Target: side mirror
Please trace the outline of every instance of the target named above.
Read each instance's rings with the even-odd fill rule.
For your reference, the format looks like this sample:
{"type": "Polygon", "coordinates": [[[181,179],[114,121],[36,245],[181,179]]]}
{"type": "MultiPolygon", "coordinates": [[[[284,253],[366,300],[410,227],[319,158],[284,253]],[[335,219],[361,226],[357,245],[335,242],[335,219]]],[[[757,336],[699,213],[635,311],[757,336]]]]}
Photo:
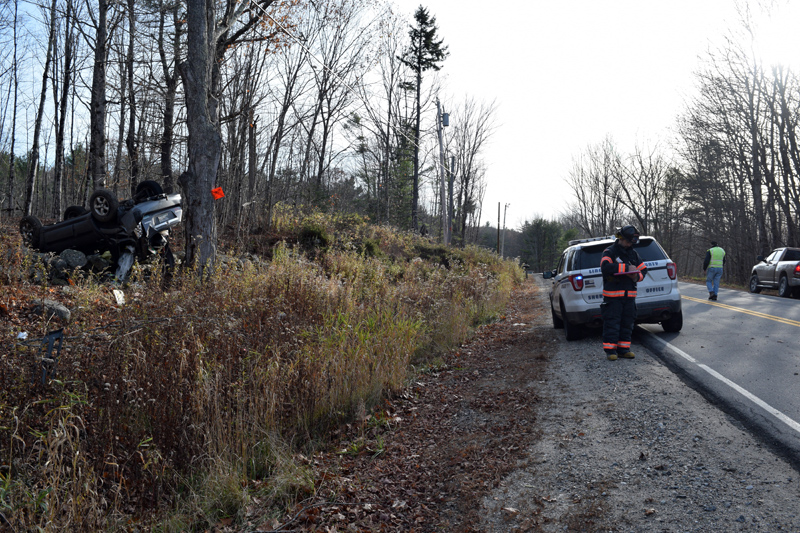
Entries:
{"type": "Polygon", "coordinates": [[[760,255],[757,256],[757,261],[759,262],[763,262],[765,260],[764,256],[760,255]]]}
{"type": "Polygon", "coordinates": [[[554,278],[555,273],[554,271],[546,271],[542,273],[543,278],[546,279],[551,279],[553,276],[554,278]]]}

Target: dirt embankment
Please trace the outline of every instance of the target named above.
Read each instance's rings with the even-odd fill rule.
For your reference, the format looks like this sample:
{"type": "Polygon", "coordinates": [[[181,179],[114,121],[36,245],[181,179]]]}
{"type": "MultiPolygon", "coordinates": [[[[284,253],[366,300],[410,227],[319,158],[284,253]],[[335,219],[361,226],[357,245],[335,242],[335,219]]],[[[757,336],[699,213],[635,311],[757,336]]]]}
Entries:
{"type": "Polygon", "coordinates": [[[326,480],[316,499],[306,502],[283,521],[271,521],[270,527],[296,531],[467,531],[471,532],[550,531],[800,531],[800,485],[797,472],[736,423],[689,388],[634,341],[635,360],[606,361],[598,337],[567,343],[560,331],[553,329],[541,281],[531,279],[516,293],[506,316],[498,323],[482,328],[474,341],[448,358],[446,368],[420,377],[404,395],[384,405],[389,422],[381,427],[352,427],[342,435],[336,450],[355,452],[322,454],[313,459],[326,480]]]}

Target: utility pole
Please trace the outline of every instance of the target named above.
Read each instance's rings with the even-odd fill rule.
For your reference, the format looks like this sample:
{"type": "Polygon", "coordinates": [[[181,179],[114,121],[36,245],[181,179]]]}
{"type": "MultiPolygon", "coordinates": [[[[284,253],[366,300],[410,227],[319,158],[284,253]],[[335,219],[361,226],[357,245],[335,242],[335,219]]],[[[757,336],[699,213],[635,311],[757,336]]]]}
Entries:
{"type": "MultiPolygon", "coordinates": [[[[453,230],[454,202],[454,190],[453,192],[455,175],[455,156],[450,156],[450,165],[448,174],[449,198],[448,222],[449,234],[452,242],[453,230]]],[[[462,247],[463,245],[463,238],[462,240],[462,247]]]]}
{"type": "Polygon", "coordinates": [[[446,191],[446,186],[447,174],[445,166],[445,160],[443,146],[443,135],[442,128],[449,125],[449,115],[446,113],[442,114],[439,98],[436,99],[437,112],[437,130],[439,146],[440,190],[441,221],[442,227],[442,238],[445,245],[450,245],[450,237],[448,221],[448,215],[446,191]]]}
{"type": "Polygon", "coordinates": [[[497,235],[497,251],[498,257],[500,254],[500,224],[501,206],[501,202],[498,202],[498,214],[497,235]]]}
{"type": "Polygon", "coordinates": [[[502,235],[501,254],[500,253],[502,259],[504,256],[504,243],[505,239],[506,223],[506,217],[507,209],[510,204],[506,202],[503,214],[503,231],[502,235]]]}

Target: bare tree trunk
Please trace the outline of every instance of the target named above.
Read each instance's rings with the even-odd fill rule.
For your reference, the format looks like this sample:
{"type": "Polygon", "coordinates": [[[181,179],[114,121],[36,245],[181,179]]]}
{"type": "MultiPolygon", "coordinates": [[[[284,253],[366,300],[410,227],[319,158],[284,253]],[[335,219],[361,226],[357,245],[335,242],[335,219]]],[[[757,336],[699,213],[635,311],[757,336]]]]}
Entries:
{"type": "Polygon", "coordinates": [[[122,172],[122,164],[123,148],[125,137],[126,128],[127,124],[125,118],[127,111],[127,105],[128,101],[127,97],[128,85],[128,69],[124,67],[121,71],[121,81],[119,88],[120,112],[119,111],[120,118],[118,126],[118,133],[116,145],[116,151],[112,177],[113,189],[115,193],[118,193],[118,186],[121,182],[122,172]]]}
{"type": "Polygon", "coordinates": [[[256,129],[257,117],[254,116],[253,108],[251,107],[249,112],[248,133],[248,197],[251,201],[255,196],[256,176],[256,168],[257,164],[256,155],[256,129]]]}
{"type": "Polygon", "coordinates": [[[217,231],[214,216],[214,202],[211,192],[216,180],[221,154],[221,138],[218,121],[218,100],[213,92],[216,63],[216,9],[214,0],[188,0],[187,5],[187,22],[188,40],[187,61],[181,65],[180,70],[186,92],[189,161],[188,171],[182,174],[179,181],[183,191],[186,219],[186,264],[197,268],[201,275],[214,263],[216,254],[217,231]]]}
{"type": "Polygon", "coordinates": [[[63,210],[64,186],[64,155],[65,151],[64,140],[68,97],[71,86],[73,64],[74,28],[73,6],[72,2],[68,0],[65,24],[63,75],[60,98],[58,99],[59,109],[57,116],[57,128],[54,176],[54,191],[53,216],[58,218],[63,210]]]}
{"type": "Polygon", "coordinates": [[[52,55],[52,50],[54,45],[56,21],[56,0],[53,0],[51,6],[51,15],[48,42],[39,105],[35,122],[32,146],[29,161],[29,170],[26,185],[26,193],[24,211],[25,215],[30,215],[32,210],[33,196],[38,167],[39,138],[41,129],[41,125],[46,97],[48,76],[52,55]]]}
{"type": "Polygon", "coordinates": [[[106,107],[106,54],[108,33],[107,28],[107,15],[109,7],[109,0],[98,0],[98,13],[94,54],[93,78],[92,83],[90,107],[90,139],[89,170],[93,188],[106,187],[106,150],[105,129],[106,107]]]}
{"type": "Polygon", "coordinates": [[[135,23],[134,0],[127,0],[129,27],[129,44],[126,63],[128,83],[129,103],[129,123],[126,141],[129,163],[129,176],[130,180],[129,185],[131,198],[135,193],[136,187],[138,182],[139,166],[139,157],[138,144],[136,141],[136,114],[137,110],[135,89],[134,84],[134,70],[133,66],[134,58],[134,41],[135,23]]]}
{"type": "Polygon", "coordinates": [[[12,66],[13,72],[13,92],[12,121],[9,160],[8,186],[7,193],[7,208],[10,215],[14,207],[13,202],[13,195],[15,176],[15,170],[16,164],[15,151],[17,103],[18,91],[18,75],[17,52],[17,32],[18,10],[18,0],[14,0],[13,43],[13,62],[12,66]]]}
{"type": "Polygon", "coordinates": [[[421,118],[421,68],[417,68],[416,75],[416,111],[414,135],[414,144],[413,148],[414,152],[413,165],[412,205],[411,217],[412,231],[418,231],[418,214],[419,192],[419,151],[421,118]]]}
{"type": "Polygon", "coordinates": [[[274,187],[280,150],[287,131],[286,118],[289,111],[294,104],[297,97],[296,90],[299,77],[305,58],[305,53],[295,56],[288,56],[284,63],[286,68],[283,95],[280,104],[276,125],[270,143],[270,150],[271,154],[265,194],[267,207],[267,226],[271,226],[274,187]],[[290,59],[296,59],[295,64],[290,59]]]}
{"type": "MultiPolygon", "coordinates": [[[[166,192],[173,193],[174,179],[172,165],[172,149],[174,134],[174,117],[176,96],[179,77],[176,71],[171,71],[164,47],[165,36],[164,34],[165,18],[167,10],[164,5],[164,1],[160,0],[159,5],[160,12],[159,17],[159,31],[158,46],[162,69],[165,81],[165,97],[163,119],[163,129],[160,146],[160,152],[161,160],[160,164],[163,187],[166,192]]],[[[172,14],[175,34],[172,40],[172,60],[177,64],[180,52],[180,37],[182,25],[178,12],[179,3],[174,3],[169,9],[172,14]]]]}

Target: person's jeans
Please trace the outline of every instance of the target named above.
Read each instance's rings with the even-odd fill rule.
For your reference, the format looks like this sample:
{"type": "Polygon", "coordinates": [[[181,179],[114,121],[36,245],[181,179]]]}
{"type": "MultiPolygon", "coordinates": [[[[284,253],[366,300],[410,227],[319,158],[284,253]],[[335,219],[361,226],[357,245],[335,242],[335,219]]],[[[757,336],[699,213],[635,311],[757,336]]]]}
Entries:
{"type": "Polygon", "coordinates": [[[707,270],[707,279],[706,283],[708,292],[717,295],[718,293],[721,276],[722,276],[723,268],[717,267],[709,267],[707,270]]]}

